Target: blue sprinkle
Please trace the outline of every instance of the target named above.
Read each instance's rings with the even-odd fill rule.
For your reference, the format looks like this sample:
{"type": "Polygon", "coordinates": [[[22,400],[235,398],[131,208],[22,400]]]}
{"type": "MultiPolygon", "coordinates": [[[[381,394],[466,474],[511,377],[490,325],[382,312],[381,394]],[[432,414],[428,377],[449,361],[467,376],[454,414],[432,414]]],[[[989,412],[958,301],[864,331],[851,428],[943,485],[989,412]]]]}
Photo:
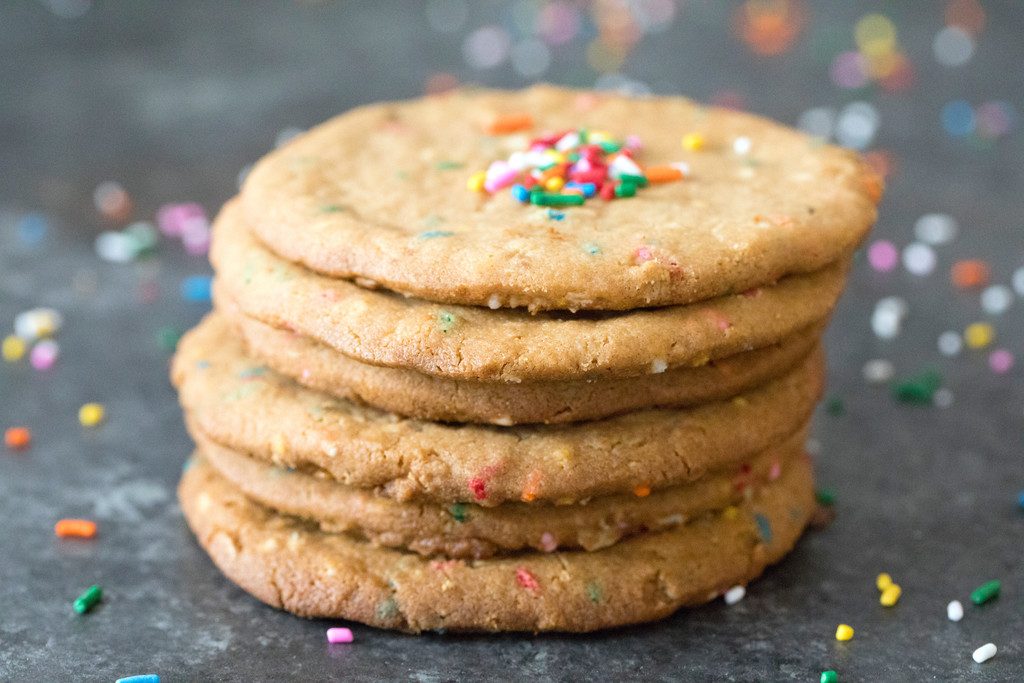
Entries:
{"type": "Polygon", "coordinates": [[[116,680],[116,683],[160,683],[160,677],[156,674],[146,674],[142,675],[136,675],[120,678],[116,680]]]}
{"type": "Polygon", "coordinates": [[[238,373],[238,377],[242,379],[249,379],[262,376],[267,372],[267,367],[255,366],[253,367],[249,367],[244,369],[238,373]]]}
{"type": "Polygon", "coordinates": [[[1021,509],[1024,510],[1024,490],[1022,490],[1018,495],[1018,504],[1021,509]]]}
{"type": "Polygon", "coordinates": [[[547,214],[548,218],[556,221],[560,221],[564,220],[565,216],[565,212],[553,209],[548,209],[547,214]]]}
{"type": "Polygon", "coordinates": [[[598,245],[591,243],[583,244],[583,248],[585,252],[591,255],[596,255],[601,253],[601,249],[598,245]]]}
{"type": "Polygon", "coordinates": [[[511,189],[512,196],[518,201],[524,203],[528,203],[530,199],[530,192],[523,184],[514,184],[511,189]]]}
{"type": "Polygon", "coordinates": [[[31,246],[36,246],[45,238],[49,226],[48,221],[45,216],[39,213],[28,213],[21,217],[17,222],[16,227],[19,238],[24,244],[31,246]]]}
{"type": "Polygon", "coordinates": [[[582,191],[585,197],[590,198],[596,194],[596,184],[592,182],[580,183],[574,181],[566,184],[565,187],[571,189],[578,189],[582,191]]]}
{"type": "Polygon", "coordinates": [[[975,128],[975,115],[973,107],[966,100],[957,100],[947,103],[941,110],[941,120],[943,127],[948,134],[955,137],[962,137],[971,134],[975,128]]]}
{"type": "Polygon", "coordinates": [[[756,513],[755,518],[761,537],[764,542],[769,544],[772,542],[773,536],[771,525],[768,519],[762,513],[756,513]]]}
{"type": "Polygon", "coordinates": [[[424,239],[430,239],[444,237],[449,237],[455,234],[451,231],[441,230],[430,230],[420,233],[417,238],[424,239]]]}
{"type": "Polygon", "coordinates": [[[185,278],[181,284],[181,296],[186,301],[207,303],[211,301],[211,276],[196,275],[185,278]]]}
{"type": "Polygon", "coordinates": [[[200,360],[196,362],[196,367],[201,370],[204,370],[210,367],[209,361],[205,360],[200,360]]]}

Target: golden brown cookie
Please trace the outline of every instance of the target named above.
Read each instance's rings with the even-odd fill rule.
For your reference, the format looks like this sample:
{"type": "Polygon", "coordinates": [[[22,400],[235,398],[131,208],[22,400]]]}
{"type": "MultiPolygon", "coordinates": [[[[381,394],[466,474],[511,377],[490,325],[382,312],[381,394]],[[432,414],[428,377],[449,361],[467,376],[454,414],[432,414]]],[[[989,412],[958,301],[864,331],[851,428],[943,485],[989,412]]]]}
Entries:
{"type": "Polygon", "coordinates": [[[242,193],[246,217],[262,240],[284,257],[334,277],[368,279],[405,294],[450,303],[541,309],[625,309],[688,303],[764,285],[787,275],[814,272],[845,257],[859,244],[874,221],[881,183],[855,153],[819,143],[801,133],[747,113],[706,107],[678,97],[634,97],[539,86],[516,92],[464,89],[450,94],[360,107],[317,127],[264,157],[246,178],[242,193]],[[642,187],[633,198],[605,202],[597,198],[563,210],[558,220],[544,208],[518,202],[507,189],[492,195],[466,190],[467,176],[528,147],[529,137],[570,129],[606,130],[620,140],[633,133],[643,140],[635,159],[644,166],[683,162],[690,168],[686,180],[642,187]],[[488,135],[483,128],[496,116],[529,114],[534,125],[513,135],[488,135]],[[680,140],[695,133],[702,143],[684,148],[680,140]],[[737,153],[735,142],[742,137],[749,151],[737,153]]]}
{"type": "Polygon", "coordinates": [[[680,367],[661,373],[632,377],[569,381],[501,382],[451,379],[407,369],[376,366],[358,361],[300,334],[281,330],[244,315],[225,297],[218,300],[218,308],[242,338],[249,355],[307,387],[417,419],[507,425],[537,423],[563,423],[598,419],[634,410],[658,407],[683,407],[724,399],[772,380],[790,370],[816,346],[824,324],[805,329],[763,349],[739,353],[696,367],[680,367]]]}
{"type": "Polygon", "coordinates": [[[776,481],[762,487],[739,507],[701,517],[668,531],[643,534],[596,552],[526,553],[510,557],[476,561],[430,560],[418,555],[377,547],[344,534],[323,532],[314,525],[277,513],[250,500],[199,458],[185,471],[178,492],[185,518],[201,545],[225,575],[259,600],[302,616],[351,619],[375,626],[416,632],[424,630],[477,631],[587,631],[662,618],[680,607],[708,602],[733,585],[747,583],[791,549],[808,521],[813,508],[811,468],[805,459],[795,459],[776,481]]]}
{"type": "Polygon", "coordinates": [[[276,467],[218,445],[199,434],[196,441],[203,459],[234,486],[255,501],[278,512],[310,520],[326,532],[345,532],[378,545],[415,552],[425,556],[478,559],[525,550],[583,549],[591,551],[607,547],[638,533],[663,530],[683,524],[702,514],[739,504],[759,487],[777,479],[790,462],[804,456],[805,429],[745,461],[722,463],[694,482],[653,492],[642,489],[633,493],[599,497],[580,504],[565,506],[537,503],[506,503],[492,508],[465,503],[443,505],[428,503],[400,503],[370,490],[351,488],[325,478],[276,467]]]}
{"type": "Polygon", "coordinates": [[[498,427],[477,425],[448,425],[407,419],[304,388],[246,357],[238,340],[223,320],[213,315],[182,338],[171,369],[190,428],[216,442],[265,461],[310,472],[319,471],[344,484],[359,488],[376,488],[398,500],[468,501],[488,506],[516,500],[571,502],[646,486],[653,490],[694,480],[719,463],[745,459],[793,434],[805,424],[820,393],[823,379],[823,358],[819,349],[784,377],[732,399],[691,408],[639,411],[599,421],[549,426],[498,427]]]}
{"type": "Polygon", "coordinates": [[[216,270],[215,295],[219,302],[227,295],[245,314],[273,326],[293,330],[365,363],[410,369],[451,378],[511,381],[563,380],[658,373],[676,367],[702,365],[714,359],[768,346],[827,318],[841,292],[847,266],[846,260],[813,273],[789,277],[769,287],[688,305],[617,313],[547,313],[534,315],[521,311],[437,304],[384,291],[371,291],[344,280],[323,277],[279,258],[258,244],[241,221],[237,204],[227,204],[216,221],[211,257],[216,270]]]}

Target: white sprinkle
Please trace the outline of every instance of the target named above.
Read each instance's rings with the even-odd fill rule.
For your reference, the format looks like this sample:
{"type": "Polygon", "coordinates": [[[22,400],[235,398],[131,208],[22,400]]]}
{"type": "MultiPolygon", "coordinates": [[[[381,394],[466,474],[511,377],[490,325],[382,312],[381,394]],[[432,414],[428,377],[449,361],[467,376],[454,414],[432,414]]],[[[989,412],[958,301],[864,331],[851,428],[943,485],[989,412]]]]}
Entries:
{"type": "Polygon", "coordinates": [[[970,60],[974,51],[974,41],[968,33],[958,26],[947,26],[938,32],[934,37],[932,47],[936,61],[944,66],[951,67],[961,66],[970,60]]]}
{"type": "Polygon", "coordinates": [[[945,244],[953,240],[958,232],[958,226],[956,220],[951,216],[944,214],[933,213],[923,215],[916,221],[914,230],[916,238],[922,242],[933,245],[945,244]]]}
{"type": "Polygon", "coordinates": [[[902,316],[894,309],[876,306],[871,319],[871,326],[873,331],[876,336],[882,339],[892,339],[899,335],[901,330],[902,316]]]}
{"type": "Polygon", "coordinates": [[[16,315],[14,321],[14,329],[15,335],[27,341],[32,341],[38,338],[53,335],[59,330],[63,323],[62,315],[57,311],[50,308],[34,308],[22,312],[16,315]]]}
{"type": "Polygon", "coordinates": [[[807,110],[802,113],[797,120],[797,127],[809,135],[828,140],[831,136],[836,117],[836,113],[833,109],[825,107],[820,107],[807,110]]]}
{"type": "Polygon", "coordinates": [[[960,334],[954,331],[946,331],[939,335],[937,343],[938,349],[943,355],[951,357],[960,353],[963,343],[960,334]]]}
{"type": "Polygon", "coordinates": [[[894,367],[892,363],[885,359],[872,359],[865,363],[862,370],[863,376],[866,381],[873,384],[880,384],[888,381],[894,376],[894,367]]]}
{"type": "Polygon", "coordinates": [[[729,605],[734,605],[740,601],[745,597],[745,587],[741,585],[736,585],[725,592],[723,597],[726,604],[729,605]]]}
{"type": "Polygon", "coordinates": [[[862,101],[849,103],[841,112],[835,127],[835,136],[838,143],[844,146],[860,150],[867,148],[871,143],[877,131],[880,120],[878,111],[872,104],[862,101]]]}
{"type": "Polygon", "coordinates": [[[1018,295],[1024,296],[1024,267],[1016,269],[1012,276],[1012,282],[1013,288],[1018,295]]]}
{"type": "Polygon", "coordinates": [[[135,241],[123,232],[105,231],[98,235],[95,241],[95,251],[102,260],[114,263],[127,263],[134,259],[137,251],[135,241]]]}
{"type": "Polygon", "coordinates": [[[733,142],[733,150],[736,155],[746,155],[751,151],[752,143],[751,138],[744,136],[736,138],[733,142]]]}
{"type": "Polygon", "coordinates": [[[501,301],[500,297],[496,294],[492,294],[488,300],[488,307],[491,309],[497,309],[501,307],[501,301]]]}
{"type": "Polygon", "coordinates": [[[957,600],[952,600],[947,606],[947,616],[950,621],[958,622],[964,617],[964,610],[961,602],[957,600]]]}
{"type": "Polygon", "coordinates": [[[665,372],[667,370],[668,366],[667,362],[663,359],[654,359],[651,363],[651,374],[657,374],[665,372]]]}
{"type": "Polygon", "coordinates": [[[1004,285],[992,285],[984,290],[981,295],[980,300],[981,306],[984,311],[992,315],[999,315],[1005,312],[1013,303],[1013,293],[1011,289],[1004,285]]]}
{"type": "Polygon", "coordinates": [[[937,390],[933,396],[933,404],[938,408],[943,409],[951,407],[954,402],[954,396],[951,390],[943,387],[937,390]]]}
{"type": "Polygon", "coordinates": [[[934,251],[929,245],[919,242],[914,242],[904,248],[902,255],[903,264],[906,270],[914,275],[923,276],[930,274],[935,268],[937,259],[934,251]]]}
{"type": "Polygon", "coordinates": [[[975,662],[980,664],[987,661],[995,656],[997,652],[997,648],[995,644],[991,643],[988,643],[978,648],[973,652],[972,657],[975,662]]]}

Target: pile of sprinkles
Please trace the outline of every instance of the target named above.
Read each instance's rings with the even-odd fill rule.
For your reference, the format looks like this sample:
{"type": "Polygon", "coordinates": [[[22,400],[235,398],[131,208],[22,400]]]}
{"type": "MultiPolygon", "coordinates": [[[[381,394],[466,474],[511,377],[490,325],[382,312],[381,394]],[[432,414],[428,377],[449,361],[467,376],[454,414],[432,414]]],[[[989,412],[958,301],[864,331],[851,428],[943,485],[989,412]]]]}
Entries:
{"type": "MultiPolygon", "coordinates": [[[[529,141],[526,149],[513,152],[506,160],[492,162],[487,170],[474,173],[466,183],[469,190],[493,195],[507,188],[515,200],[521,203],[547,207],[579,206],[595,196],[607,201],[635,196],[639,190],[651,184],[667,183],[683,179],[689,171],[685,163],[643,167],[634,159],[643,145],[637,136],[629,136],[623,140],[616,139],[606,131],[577,128],[538,136],[529,141]]],[[[493,134],[505,134],[532,127],[532,117],[525,114],[513,114],[500,117],[486,129],[493,134]]],[[[688,136],[683,143],[693,148],[688,136]]]]}

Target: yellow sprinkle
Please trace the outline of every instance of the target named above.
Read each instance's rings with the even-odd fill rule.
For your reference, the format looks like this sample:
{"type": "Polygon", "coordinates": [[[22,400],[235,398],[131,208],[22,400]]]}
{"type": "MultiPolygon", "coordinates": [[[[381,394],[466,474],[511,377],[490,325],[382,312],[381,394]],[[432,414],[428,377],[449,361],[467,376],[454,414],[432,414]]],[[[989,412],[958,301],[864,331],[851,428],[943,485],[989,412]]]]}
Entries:
{"type": "Polygon", "coordinates": [[[85,403],[80,408],[78,418],[83,427],[92,427],[97,425],[103,420],[105,412],[104,406],[98,403],[85,403]]]}
{"type": "Polygon", "coordinates": [[[2,355],[5,361],[10,362],[14,362],[20,360],[24,355],[26,348],[25,342],[19,337],[11,335],[4,338],[2,345],[2,355]]]}
{"type": "Polygon", "coordinates": [[[547,180],[544,184],[545,189],[552,192],[557,192],[563,188],[564,184],[564,180],[560,177],[554,176],[547,180]]]}
{"type": "Polygon", "coordinates": [[[692,151],[699,151],[704,148],[705,142],[704,137],[697,133],[687,133],[682,139],[682,144],[683,148],[692,151]]]}
{"type": "Polygon", "coordinates": [[[480,171],[471,175],[467,182],[467,188],[472,191],[477,192],[482,192],[484,189],[484,185],[486,177],[486,172],[480,171]]]}
{"type": "Polygon", "coordinates": [[[739,509],[735,506],[729,506],[724,509],[723,513],[723,517],[728,520],[733,520],[737,518],[739,513],[739,509]]]}
{"type": "Polygon", "coordinates": [[[880,596],[880,605],[887,607],[893,607],[898,601],[902,592],[900,587],[898,584],[892,583],[883,590],[880,596]]]}
{"type": "Polygon", "coordinates": [[[893,584],[892,577],[887,573],[884,572],[879,574],[876,579],[876,586],[879,591],[883,591],[893,584]]]}
{"type": "Polygon", "coordinates": [[[964,336],[965,341],[968,347],[974,349],[980,349],[986,347],[993,341],[994,335],[994,329],[991,324],[978,322],[971,324],[965,329],[964,336]]]}
{"type": "Polygon", "coordinates": [[[848,641],[852,639],[854,635],[854,629],[850,626],[846,624],[838,624],[835,635],[836,640],[841,641],[848,641]]]}

